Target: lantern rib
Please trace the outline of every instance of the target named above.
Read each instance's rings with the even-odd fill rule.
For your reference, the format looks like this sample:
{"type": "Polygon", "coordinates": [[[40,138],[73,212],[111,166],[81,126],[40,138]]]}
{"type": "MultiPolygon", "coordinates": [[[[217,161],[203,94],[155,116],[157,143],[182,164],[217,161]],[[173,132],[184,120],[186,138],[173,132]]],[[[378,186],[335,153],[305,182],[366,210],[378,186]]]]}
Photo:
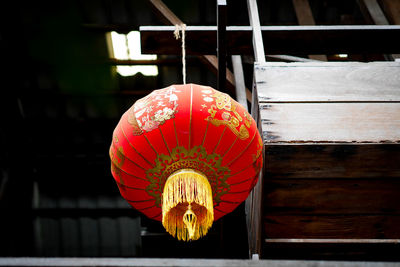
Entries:
{"type": "Polygon", "coordinates": [[[251,191],[251,188],[250,190],[248,189],[246,190],[235,192],[230,191],[225,194],[238,194],[245,193],[251,191]]]}
{"type": "Polygon", "coordinates": [[[119,126],[122,132],[124,137],[127,141],[128,143],[136,153],[140,155],[148,164],[154,168],[156,166],[151,163],[140,153],[135,148],[130,142],[126,136],[126,135],[123,129],[119,123],[119,126]]]}
{"type": "Polygon", "coordinates": [[[188,147],[190,151],[191,145],[191,137],[192,121],[192,115],[193,99],[193,84],[190,84],[191,95],[190,96],[190,109],[189,126],[189,143],[188,147]]]}
{"type": "Polygon", "coordinates": [[[216,150],[219,145],[226,130],[227,126],[225,125],[222,133],[221,134],[221,135],[218,142],[214,148],[212,154],[215,153],[216,150]]]}
{"type": "Polygon", "coordinates": [[[238,139],[238,138],[237,136],[234,142],[233,141],[231,145],[225,152],[222,156],[223,159],[225,156],[231,149],[234,145],[238,139]]]}
{"type": "Polygon", "coordinates": [[[241,181],[237,183],[234,183],[230,184],[230,186],[242,184],[250,180],[254,180],[254,177],[251,177],[251,178],[241,181]]]}
{"type": "Polygon", "coordinates": [[[125,185],[120,183],[121,182],[116,181],[117,185],[120,186],[125,187],[131,189],[145,191],[145,189],[141,188],[137,188],[125,185]]]}
{"type": "Polygon", "coordinates": [[[117,167],[114,163],[112,163],[115,167],[116,168],[122,171],[128,175],[140,180],[147,181],[149,180],[147,179],[143,179],[145,178],[138,177],[132,174],[127,172],[121,168],[117,167]]]}
{"type": "Polygon", "coordinates": [[[204,135],[201,146],[205,145],[204,144],[208,129],[209,123],[210,125],[210,120],[207,120],[207,123],[204,135]]]}
{"type": "Polygon", "coordinates": [[[143,135],[145,138],[147,142],[154,152],[155,152],[156,156],[159,156],[157,152],[146,136],[144,133],[143,135]]]}
{"type": "Polygon", "coordinates": [[[177,146],[179,146],[179,142],[177,132],[176,130],[175,119],[173,119],[173,123],[174,129],[176,140],[177,146]]]}
{"type": "MultiPolygon", "coordinates": [[[[123,156],[138,167],[145,171],[146,171],[146,169],[139,165],[124,154],[121,152],[119,152],[123,155],[125,155],[123,156]]],[[[112,142],[112,146],[117,149],[117,148],[114,142],[112,142]]]]}
{"type": "Polygon", "coordinates": [[[151,208],[156,207],[155,203],[154,205],[147,207],[143,208],[139,208],[141,209],[135,207],[135,209],[138,209],[136,210],[141,211],[146,210],[151,208]]]}
{"type": "Polygon", "coordinates": [[[162,137],[164,143],[167,149],[170,156],[171,158],[172,156],[172,155],[168,145],[165,139],[161,129],[162,128],[158,127],[160,133],[162,137]]]}
{"type": "Polygon", "coordinates": [[[162,212],[161,212],[156,215],[148,218],[152,219],[156,218],[162,215],[162,212]]]}
{"type": "Polygon", "coordinates": [[[217,209],[219,208],[214,207],[214,209],[222,213],[227,214],[229,213],[224,211],[217,209]]]}
{"type": "Polygon", "coordinates": [[[235,201],[221,200],[221,202],[225,202],[231,204],[239,204],[243,202],[244,201],[235,201]]]}
{"type": "Polygon", "coordinates": [[[125,198],[126,201],[133,203],[138,203],[145,202],[154,201],[155,199],[154,198],[143,200],[133,200],[127,199],[125,198]]]}
{"type": "Polygon", "coordinates": [[[231,177],[236,175],[246,170],[250,167],[261,157],[263,156],[260,154],[261,155],[250,164],[244,168],[239,171],[235,173],[230,175],[231,177]]]}
{"type": "Polygon", "coordinates": [[[245,149],[240,152],[231,162],[226,165],[226,166],[230,166],[233,163],[239,158],[241,157],[243,153],[247,151],[247,150],[250,146],[254,140],[255,137],[258,131],[255,131],[253,136],[251,140],[248,144],[245,149]]]}

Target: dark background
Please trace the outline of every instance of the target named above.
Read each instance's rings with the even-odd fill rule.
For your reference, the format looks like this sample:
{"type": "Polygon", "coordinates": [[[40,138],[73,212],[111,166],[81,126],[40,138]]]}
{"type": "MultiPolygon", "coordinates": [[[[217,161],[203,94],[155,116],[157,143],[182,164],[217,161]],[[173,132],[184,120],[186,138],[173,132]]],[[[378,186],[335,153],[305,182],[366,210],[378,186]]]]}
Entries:
{"type": "MultiPolygon", "coordinates": [[[[3,1],[0,8],[0,45],[2,53],[1,87],[0,166],[1,175],[0,186],[0,256],[13,256],[142,257],[248,258],[247,234],[245,222],[244,205],[215,223],[207,236],[199,241],[184,243],[175,240],[166,233],[159,222],[147,219],[131,208],[120,195],[109,170],[110,164],[108,153],[112,132],[123,112],[137,100],[153,90],[182,82],[180,56],[161,56],[176,61],[176,64],[160,65],[158,77],[147,77],[140,74],[130,77],[120,77],[108,56],[105,31],[119,28],[137,29],[142,25],[164,25],[145,0],[64,1],[3,1]]],[[[356,1],[309,0],[317,24],[366,24],[356,1]]],[[[182,1],[166,1],[166,5],[188,25],[216,25],[215,1],[208,0],[182,1]]],[[[298,25],[291,0],[270,1],[259,1],[261,25],[298,25]]],[[[188,56],[187,81],[216,87],[216,76],[196,58],[188,56]]],[[[246,1],[232,0],[228,2],[228,25],[249,25],[246,1]]],[[[247,88],[251,88],[253,58],[247,56],[244,61],[247,88]]],[[[350,55],[358,60],[367,60],[363,55],[350,55]]]]}

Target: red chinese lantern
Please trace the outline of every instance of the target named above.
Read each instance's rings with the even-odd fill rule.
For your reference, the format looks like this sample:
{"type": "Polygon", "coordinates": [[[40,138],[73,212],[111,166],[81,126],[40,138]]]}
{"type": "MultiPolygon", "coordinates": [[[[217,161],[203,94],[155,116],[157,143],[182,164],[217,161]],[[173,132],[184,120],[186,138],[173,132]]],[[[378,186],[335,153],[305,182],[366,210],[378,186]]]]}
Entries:
{"type": "Polygon", "coordinates": [[[155,91],[136,102],[122,117],[114,131],[112,144],[110,148],[111,170],[122,196],[136,209],[150,218],[161,221],[167,232],[180,240],[195,240],[206,234],[213,222],[233,210],[245,200],[257,181],[258,174],[262,166],[262,141],[255,122],[244,108],[229,96],[210,87],[193,84],[175,85],[155,91]]]}

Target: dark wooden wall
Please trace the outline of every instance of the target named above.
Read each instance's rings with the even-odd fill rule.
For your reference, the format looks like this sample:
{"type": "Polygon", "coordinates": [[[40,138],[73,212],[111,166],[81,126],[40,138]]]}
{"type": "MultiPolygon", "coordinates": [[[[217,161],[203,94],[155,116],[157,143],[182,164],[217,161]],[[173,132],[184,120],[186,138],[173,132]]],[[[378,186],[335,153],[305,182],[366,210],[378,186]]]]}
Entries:
{"type": "Polygon", "coordinates": [[[255,75],[259,104],[260,121],[265,147],[265,167],[262,208],[262,228],[263,256],[268,258],[281,257],[333,259],[371,259],[398,260],[400,229],[400,143],[400,63],[349,63],[329,62],[325,63],[268,63],[255,66],[255,75]]]}

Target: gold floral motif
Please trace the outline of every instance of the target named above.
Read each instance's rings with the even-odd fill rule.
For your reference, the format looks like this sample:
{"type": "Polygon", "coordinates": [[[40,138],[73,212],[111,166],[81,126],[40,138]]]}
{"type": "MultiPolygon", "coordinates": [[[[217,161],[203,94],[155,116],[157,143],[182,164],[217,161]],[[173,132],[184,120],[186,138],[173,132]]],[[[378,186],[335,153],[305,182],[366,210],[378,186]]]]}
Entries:
{"type": "Polygon", "coordinates": [[[259,134],[258,137],[258,141],[256,150],[256,154],[254,154],[252,155],[253,161],[253,167],[255,171],[255,173],[259,173],[262,167],[262,158],[261,160],[259,159],[261,156],[263,148],[263,144],[262,139],[259,134]]]}
{"type": "Polygon", "coordinates": [[[206,120],[211,122],[215,126],[226,125],[239,139],[244,140],[249,138],[249,132],[248,130],[251,126],[251,119],[249,114],[245,110],[243,114],[244,118],[237,112],[237,108],[238,104],[234,101],[233,101],[229,95],[216,91],[212,96],[215,100],[215,104],[212,104],[208,110],[210,116],[207,117],[206,120]],[[221,119],[217,118],[219,113],[220,115],[221,119]],[[222,114],[218,112],[222,110],[222,114]]]}
{"type": "Polygon", "coordinates": [[[215,97],[216,104],[218,109],[224,109],[228,111],[231,111],[232,107],[231,97],[228,95],[223,93],[217,92],[212,96],[215,97]]]}
{"type": "Polygon", "coordinates": [[[182,91],[178,91],[175,87],[172,86],[167,88],[153,91],[152,93],[145,97],[139,100],[133,105],[128,113],[128,122],[132,125],[133,129],[133,135],[139,135],[145,132],[149,132],[157,128],[168,120],[174,117],[178,110],[178,96],[176,93],[182,91]]]}
{"type": "Polygon", "coordinates": [[[221,202],[221,196],[228,192],[230,188],[226,181],[230,174],[230,169],[226,167],[221,167],[222,157],[215,153],[211,154],[207,154],[205,148],[201,146],[194,147],[189,150],[182,146],[178,146],[171,150],[171,155],[160,154],[155,161],[156,165],[154,168],[146,171],[146,175],[150,183],[145,189],[147,193],[155,198],[157,207],[161,207],[161,199],[162,193],[166,180],[171,174],[180,169],[193,169],[202,172],[208,179],[211,185],[213,193],[213,199],[216,206],[221,202]]]}
{"type": "Polygon", "coordinates": [[[120,183],[124,185],[125,184],[122,178],[120,169],[124,163],[125,159],[125,157],[124,152],[122,147],[118,147],[116,151],[117,156],[113,153],[111,147],[109,151],[111,162],[111,171],[120,179],[120,183]]]}
{"type": "Polygon", "coordinates": [[[140,128],[136,119],[134,111],[134,108],[131,108],[128,112],[128,119],[127,119],[129,124],[131,125],[133,129],[132,133],[134,136],[141,135],[143,132],[140,128]]]}
{"type": "Polygon", "coordinates": [[[222,116],[222,120],[216,119],[215,116],[217,112],[217,110],[215,110],[216,106],[212,105],[210,109],[207,111],[209,112],[211,116],[210,116],[205,120],[209,120],[214,126],[226,125],[239,139],[244,140],[248,138],[249,136],[249,132],[247,128],[243,125],[240,125],[239,121],[236,117],[231,115],[231,114],[226,112],[222,113],[221,118],[222,116]],[[236,128],[239,127],[239,130],[236,128]]]}
{"type": "Polygon", "coordinates": [[[247,128],[250,128],[252,119],[251,118],[250,114],[245,110],[244,109],[244,114],[243,114],[245,118],[244,122],[247,128]]]}

